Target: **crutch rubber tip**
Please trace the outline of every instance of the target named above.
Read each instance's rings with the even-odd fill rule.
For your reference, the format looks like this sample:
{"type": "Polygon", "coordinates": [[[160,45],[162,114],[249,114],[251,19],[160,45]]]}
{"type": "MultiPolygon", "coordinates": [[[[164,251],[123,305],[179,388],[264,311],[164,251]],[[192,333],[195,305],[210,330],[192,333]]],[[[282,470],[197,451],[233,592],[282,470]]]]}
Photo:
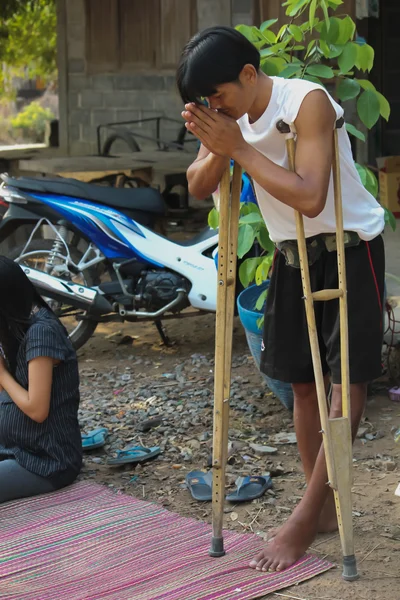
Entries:
{"type": "Polygon", "coordinates": [[[212,537],[211,546],[211,548],[209,552],[209,556],[212,557],[221,557],[225,555],[224,544],[223,538],[222,537],[220,538],[212,537]]]}
{"type": "Polygon", "coordinates": [[[356,559],[354,555],[353,555],[343,557],[343,579],[346,581],[356,581],[359,577],[357,570],[356,559]]]}

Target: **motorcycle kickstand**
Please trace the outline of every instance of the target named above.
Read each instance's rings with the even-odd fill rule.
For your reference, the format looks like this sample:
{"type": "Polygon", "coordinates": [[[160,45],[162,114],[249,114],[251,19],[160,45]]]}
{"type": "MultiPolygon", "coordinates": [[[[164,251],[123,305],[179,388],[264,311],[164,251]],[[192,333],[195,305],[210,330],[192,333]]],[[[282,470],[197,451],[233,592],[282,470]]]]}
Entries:
{"type": "Polygon", "coordinates": [[[154,321],[155,324],[162,341],[163,344],[167,347],[171,347],[173,344],[167,334],[161,320],[158,320],[154,321]]]}

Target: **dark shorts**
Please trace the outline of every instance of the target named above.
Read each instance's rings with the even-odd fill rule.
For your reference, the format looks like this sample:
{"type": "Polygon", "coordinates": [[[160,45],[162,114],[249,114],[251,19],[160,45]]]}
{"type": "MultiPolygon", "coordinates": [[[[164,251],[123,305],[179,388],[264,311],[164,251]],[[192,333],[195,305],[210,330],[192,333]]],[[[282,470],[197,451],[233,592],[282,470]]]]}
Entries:
{"type": "MultiPolygon", "coordinates": [[[[261,371],[271,378],[290,383],[308,383],[314,381],[314,377],[303,296],[300,269],[286,265],[284,255],[277,250],[267,298],[261,359],[261,371]]],[[[385,263],[383,239],[379,236],[370,242],[361,241],[359,245],[347,248],[345,252],[346,258],[349,340],[350,383],[368,382],[379,377],[382,372],[381,356],[383,337],[383,306],[385,263]]],[[[341,383],[339,300],[314,303],[323,371],[331,374],[333,383],[341,383]]],[[[310,267],[311,291],[338,287],[337,264],[337,253],[324,251],[317,261],[310,267]]]]}

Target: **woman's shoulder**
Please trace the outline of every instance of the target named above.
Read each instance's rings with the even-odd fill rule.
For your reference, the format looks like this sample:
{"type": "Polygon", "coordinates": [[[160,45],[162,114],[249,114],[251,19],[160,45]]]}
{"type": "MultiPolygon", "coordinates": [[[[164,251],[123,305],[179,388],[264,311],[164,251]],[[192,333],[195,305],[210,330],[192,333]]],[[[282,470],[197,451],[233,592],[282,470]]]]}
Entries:
{"type": "Polygon", "coordinates": [[[45,307],[41,307],[38,311],[33,314],[31,319],[31,323],[25,335],[25,342],[27,347],[32,346],[38,346],[50,348],[62,348],[65,353],[71,357],[75,356],[75,352],[64,327],[53,312],[45,307]]]}

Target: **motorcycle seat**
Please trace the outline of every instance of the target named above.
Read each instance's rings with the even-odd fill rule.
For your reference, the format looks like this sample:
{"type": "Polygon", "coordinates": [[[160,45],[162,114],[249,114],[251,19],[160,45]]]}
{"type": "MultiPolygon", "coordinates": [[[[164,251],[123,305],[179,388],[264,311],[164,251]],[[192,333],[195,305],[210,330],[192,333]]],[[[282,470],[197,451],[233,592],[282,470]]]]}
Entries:
{"type": "Polygon", "coordinates": [[[2,178],[7,185],[29,193],[47,193],[72,197],[70,198],[82,199],[93,202],[120,209],[158,214],[165,214],[166,210],[166,206],[163,198],[160,192],[151,187],[141,188],[116,188],[81,182],[71,178],[56,178],[52,179],[48,178],[31,177],[11,177],[3,174],[2,178]]]}

